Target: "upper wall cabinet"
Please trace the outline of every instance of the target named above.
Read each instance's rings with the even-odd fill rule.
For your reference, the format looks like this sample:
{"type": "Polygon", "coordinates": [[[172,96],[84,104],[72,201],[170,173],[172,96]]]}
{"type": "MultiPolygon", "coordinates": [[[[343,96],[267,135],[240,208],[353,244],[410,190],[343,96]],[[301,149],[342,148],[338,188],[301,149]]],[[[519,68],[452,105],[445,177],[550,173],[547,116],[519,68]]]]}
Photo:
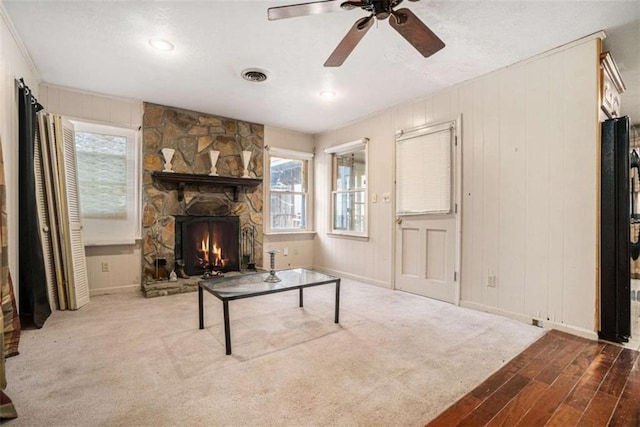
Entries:
{"type": "Polygon", "coordinates": [[[613,58],[609,52],[603,52],[600,56],[601,87],[600,89],[601,107],[600,120],[603,121],[609,118],[617,117],[620,115],[621,101],[621,95],[626,89],[621,77],[617,66],[613,58]]]}

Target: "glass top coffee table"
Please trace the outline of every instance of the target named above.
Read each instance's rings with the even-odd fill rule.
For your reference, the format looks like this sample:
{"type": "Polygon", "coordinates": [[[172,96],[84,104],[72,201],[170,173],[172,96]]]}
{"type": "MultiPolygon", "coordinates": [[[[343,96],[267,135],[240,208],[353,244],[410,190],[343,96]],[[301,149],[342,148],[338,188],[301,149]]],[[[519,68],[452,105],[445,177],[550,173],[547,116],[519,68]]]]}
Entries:
{"type": "Polygon", "coordinates": [[[302,268],[283,270],[275,272],[281,281],[274,283],[269,283],[264,281],[270,273],[261,273],[242,275],[226,278],[209,279],[198,281],[199,329],[204,329],[203,289],[222,300],[225,334],[226,355],[231,355],[231,341],[228,302],[234,300],[299,289],[299,307],[303,307],[303,289],[307,287],[335,283],[336,287],[335,302],[335,323],[339,323],[340,278],[302,268]]]}

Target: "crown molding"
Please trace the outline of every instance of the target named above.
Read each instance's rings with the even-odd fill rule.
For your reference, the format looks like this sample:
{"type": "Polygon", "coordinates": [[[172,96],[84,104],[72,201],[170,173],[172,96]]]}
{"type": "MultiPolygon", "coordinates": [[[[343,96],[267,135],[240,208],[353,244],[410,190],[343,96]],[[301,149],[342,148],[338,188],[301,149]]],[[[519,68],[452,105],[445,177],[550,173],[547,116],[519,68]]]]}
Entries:
{"type": "Polygon", "coordinates": [[[2,1],[0,1],[0,15],[20,52],[22,55],[25,62],[30,69],[36,79],[38,84],[42,83],[42,79],[39,72],[34,63],[29,53],[21,39],[13,23],[6,10],[2,1]]]}

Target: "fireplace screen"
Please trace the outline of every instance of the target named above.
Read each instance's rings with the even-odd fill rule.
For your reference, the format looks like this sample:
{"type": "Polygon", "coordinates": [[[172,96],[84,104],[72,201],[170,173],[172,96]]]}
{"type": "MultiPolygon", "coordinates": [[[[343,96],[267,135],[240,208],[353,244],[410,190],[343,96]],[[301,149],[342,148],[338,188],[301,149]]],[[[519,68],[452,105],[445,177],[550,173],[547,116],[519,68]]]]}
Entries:
{"type": "Polygon", "coordinates": [[[239,258],[239,217],[235,216],[217,217],[178,216],[176,220],[176,243],[175,250],[176,260],[182,260],[187,275],[201,275],[207,272],[217,272],[240,271],[239,258]]]}

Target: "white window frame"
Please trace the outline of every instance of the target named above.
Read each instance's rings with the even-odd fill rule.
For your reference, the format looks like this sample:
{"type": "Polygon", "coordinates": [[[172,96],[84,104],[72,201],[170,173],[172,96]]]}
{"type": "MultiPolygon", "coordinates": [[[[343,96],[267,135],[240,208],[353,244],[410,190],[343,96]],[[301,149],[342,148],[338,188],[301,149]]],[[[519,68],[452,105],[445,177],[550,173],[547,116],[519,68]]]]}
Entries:
{"type": "Polygon", "coordinates": [[[73,124],[75,132],[82,132],[120,136],[127,139],[127,179],[126,183],[127,189],[127,214],[125,219],[99,219],[82,217],[84,242],[86,246],[132,245],[141,238],[141,178],[142,174],[141,159],[141,139],[139,130],[115,125],[92,122],[82,119],[69,119],[73,124]]]}
{"type": "Polygon", "coordinates": [[[265,200],[264,205],[267,218],[264,225],[265,229],[265,234],[270,235],[301,234],[313,233],[313,207],[312,203],[313,195],[313,162],[314,154],[312,153],[270,146],[266,146],[265,153],[264,183],[265,193],[265,200]],[[276,192],[280,194],[305,194],[305,207],[306,217],[304,222],[306,228],[284,229],[272,229],[271,208],[271,157],[275,157],[303,161],[303,165],[306,165],[306,170],[303,172],[306,176],[306,188],[304,192],[276,192]]]}
{"type": "Polygon", "coordinates": [[[364,138],[331,147],[324,150],[324,152],[331,155],[331,191],[329,195],[330,201],[329,223],[330,232],[327,234],[341,236],[363,238],[368,238],[368,227],[369,203],[368,192],[370,176],[369,175],[368,138],[364,138]],[[335,197],[337,193],[354,192],[354,190],[350,189],[346,191],[336,189],[337,185],[337,165],[336,156],[354,153],[360,151],[364,151],[365,157],[365,173],[366,181],[364,189],[364,226],[362,232],[347,230],[336,229],[334,225],[335,213],[335,197]]]}

